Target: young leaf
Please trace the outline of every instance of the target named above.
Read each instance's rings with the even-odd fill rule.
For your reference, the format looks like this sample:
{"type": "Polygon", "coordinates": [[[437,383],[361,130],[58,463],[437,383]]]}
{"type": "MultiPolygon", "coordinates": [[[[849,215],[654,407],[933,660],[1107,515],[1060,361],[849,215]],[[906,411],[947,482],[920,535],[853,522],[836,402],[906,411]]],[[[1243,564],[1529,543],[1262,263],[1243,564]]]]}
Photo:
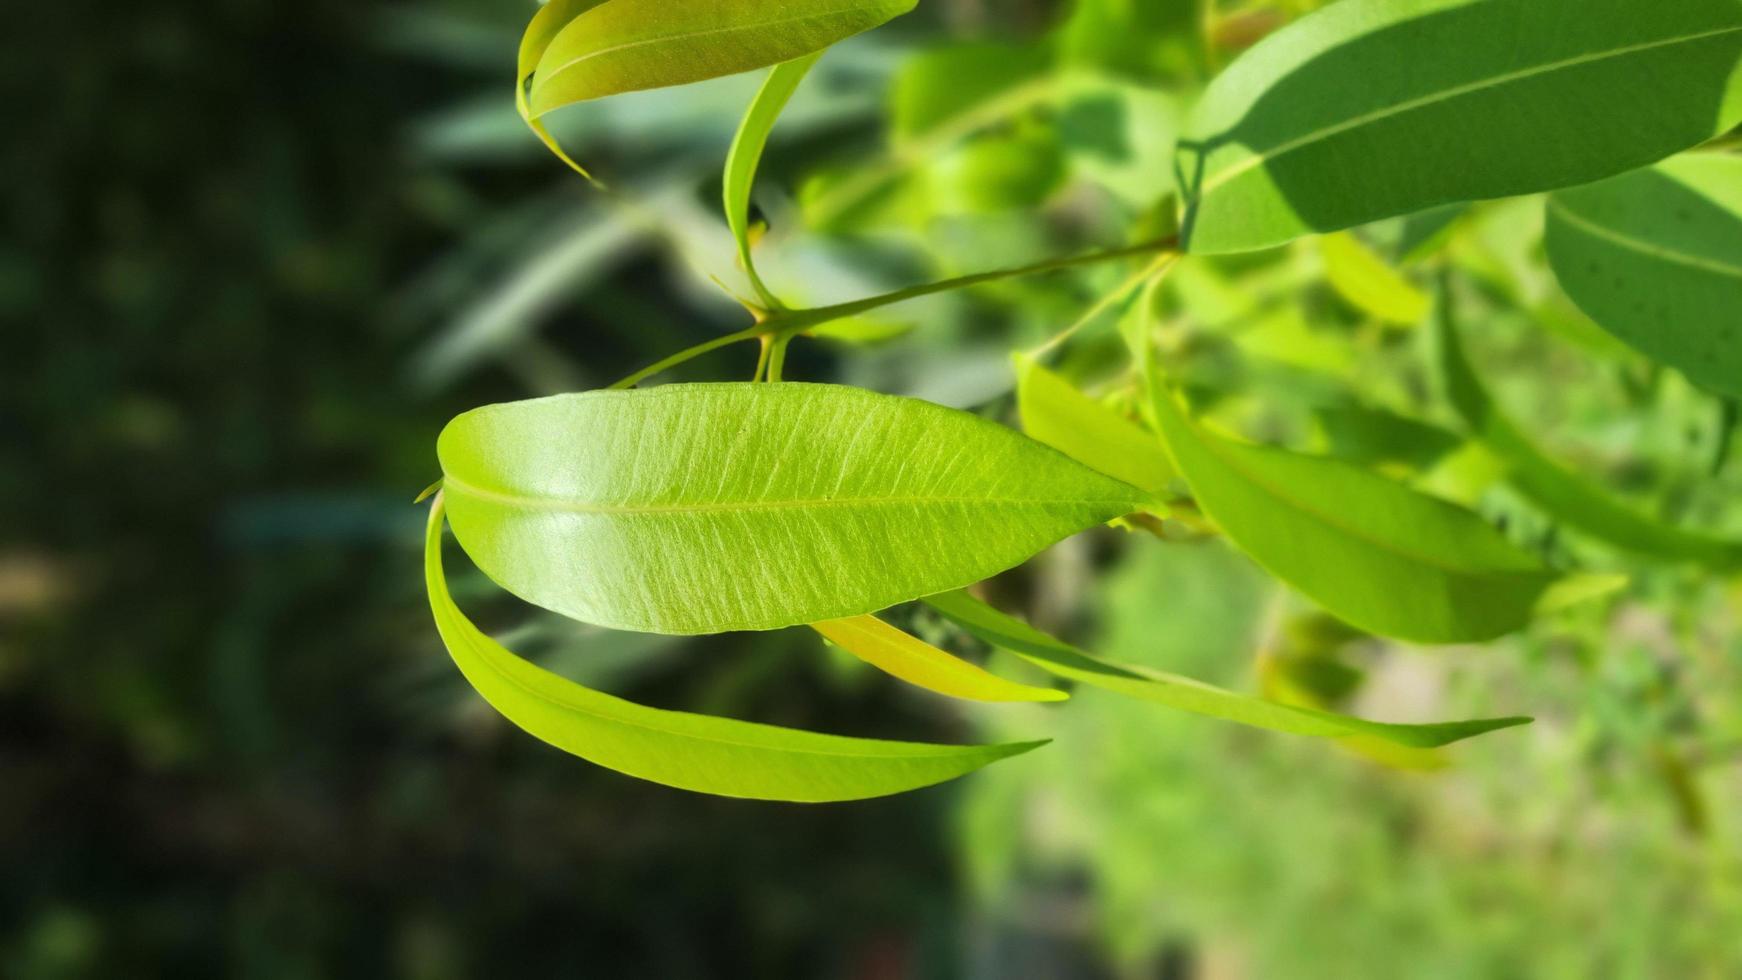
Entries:
{"type": "Polygon", "coordinates": [[[996,702],[1066,700],[1069,694],[1055,689],[1035,687],[1006,680],[935,647],[871,615],[862,615],[811,624],[813,629],[836,645],[874,667],[909,683],[946,696],[970,700],[996,702]]]}
{"type": "Polygon", "coordinates": [[[1344,232],[1324,236],[1319,242],[1328,281],[1338,293],[1353,306],[1385,323],[1406,326],[1417,324],[1430,309],[1430,298],[1352,234],[1344,232]]]}
{"type": "Polygon", "coordinates": [[[1029,436],[1101,472],[1152,493],[1164,493],[1176,476],[1170,458],[1152,434],[1087,396],[1025,354],[1015,355],[1018,408],[1024,430],[1029,436]]]}
{"type": "Polygon", "coordinates": [[[1597,323],[1638,350],[1678,370],[1702,386],[1730,396],[1742,396],[1742,157],[1704,153],[1674,158],[1655,167],[1553,195],[1549,200],[1546,238],[1551,264],[1559,281],[1578,306],[1597,323]]]}
{"type": "Polygon", "coordinates": [[[1425,643],[1486,641],[1522,627],[1557,575],[1515,547],[1477,515],[1348,464],[1229,440],[1201,430],[1187,418],[1150,363],[1145,364],[1156,425],[1201,509],[1257,563],[1352,625],[1376,634],[1425,643]]]}
{"type": "Polygon", "coordinates": [[[645,707],[580,686],[518,657],[478,630],[454,604],[446,584],[441,557],[443,505],[439,495],[432,507],[426,535],[426,584],[437,628],[456,665],[482,697],[518,727],[560,749],[615,771],[677,788],[732,797],[801,802],[841,801],[889,795],[949,780],[1002,758],[1032,750],[1045,742],[960,746],[858,739],[645,707]]]}
{"type": "Polygon", "coordinates": [[[1498,408],[1468,362],[1446,299],[1439,321],[1437,337],[1440,371],[1447,398],[1474,436],[1505,464],[1507,481],[1553,516],[1594,537],[1638,554],[1668,559],[1701,562],[1722,567],[1742,567],[1742,544],[1669,526],[1644,515],[1554,463],[1498,408]]]}
{"type": "Polygon", "coordinates": [[[584,5],[549,40],[531,77],[527,101],[533,119],[564,105],[624,92],[684,84],[790,61],[877,26],[913,8],[915,0],[614,0],[600,5],[584,5]]]}
{"type": "Polygon", "coordinates": [[[1742,121],[1742,3],[1732,0],[1341,0],[1299,20],[1252,47],[1210,85],[1186,127],[1177,163],[1184,200],[1187,249],[1203,254],[1270,247],[1311,232],[1333,231],[1446,203],[1526,194],[1586,183],[1640,167],[1705,141],[1742,121]]]}
{"type": "Polygon", "coordinates": [[[600,5],[606,0],[549,0],[532,18],[523,35],[518,51],[515,102],[518,113],[539,139],[560,159],[583,176],[591,180],[591,175],[564,151],[541,121],[533,116],[526,96],[538,65],[551,42],[564,27],[585,12],[600,5]]]}
{"type": "Polygon", "coordinates": [[[751,190],[759,163],[775,121],[803,79],[823,53],[819,51],[774,67],[750,106],[729,150],[725,165],[723,189],[725,215],[737,245],[739,259],[759,298],[769,309],[778,309],[782,306],[766,286],[755,269],[751,249],[749,210],[751,190]]]}
{"type": "Polygon", "coordinates": [[[962,411],[850,387],[791,383],[674,385],[645,390],[599,391],[487,406],[450,421],[438,443],[452,525],[461,544],[490,577],[524,599],[577,619],[614,628],[681,634],[777,628],[866,613],[944,589],[962,587],[1020,562],[1064,536],[1140,509],[1151,495],[1093,471],[1014,431],[962,411]]]}
{"type": "Polygon", "coordinates": [[[1427,748],[1441,746],[1487,732],[1529,723],[1529,718],[1515,717],[1417,725],[1380,723],[1309,708],[1293,706],[1233,692],[1175,674],[1115,662],[1086,653],[993,608],[960,591],[925,598],[925,603],[985,642],[1011,652],[1059,676],[1192,713],[1290,734],[1337,738],[1369,736],[1404,746],[1427,748]]]}

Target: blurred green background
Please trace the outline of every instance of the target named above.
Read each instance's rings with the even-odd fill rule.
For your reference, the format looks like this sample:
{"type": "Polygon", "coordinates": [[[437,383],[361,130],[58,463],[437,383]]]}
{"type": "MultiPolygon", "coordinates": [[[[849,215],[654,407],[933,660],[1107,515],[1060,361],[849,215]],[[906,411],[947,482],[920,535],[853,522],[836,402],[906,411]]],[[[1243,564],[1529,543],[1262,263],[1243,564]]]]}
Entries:
{"type": "MultiPolygon", "coordinates": [[[[73,1],[17,13],[0,46],[9,99],[0,266],[0,955],[4,978],[578,975],[676,977],[1728,977],[1742,975],[1742,589],[1697,571],[1632,568],[1629,589],[1484,649],[1412,651],[1339,631],[1217,542],[1166,543],[1109,530],[1069,541],[998,584],[1004,600],[1108,654],[1252,690],[1290,682],[1329,703],[1400,721],[1529,712],[1539,723],[1433,756],[1384,756],[1227,726],[1084,690],[1063,707],[963,708],[846,662],[805,630],[687,640],[605,633],[521,607],[467,569],[455,595],[516,650],[569,676],[646,703],[862,736],[941,740],[1053,736],[1055,744],[956,783],[888,800],[812,807],[714,800],[635,781],[567,757],[509,728],[472,694],[442,652],[421,593],[417,491],[435,477],[434,437],[448,417],[477,404],[599,385],[743,321],[707,276],[735,277],[717,202],[718,167],[756,76],[615,99],[562,114],[557,133],[623,195],[602,199],[541,149],[511,109],[513,51],[532,6],[519,0],[270,3],[260,0],[73,1]]],[[[777,129],[758,203],[771,224],[764,275],[792,298],[818,302],[1123,240],[1165,197],[1178,107],[1228,56],[1314,2],[1227,3],[1207,13],[1179,0],[925,0],[918,12],[828,54],[777,129]]],[[[1481,466],[1400,417],[1436,419],[1415,336],[1378,327],[1325,286],[1313,245],[1182,269],[1162,301],[1188,328],[1177,352],[1205,402],[1252,434],[1378,461],[1473,503],[1545,552],[1584,559],[1594,552],[1480,479],[1481,466]]],[[[1481,315],[1481,359],[1508,403],[1558,455],[1668,519],[1742,533],[1742,478],[1728,409],[1605,340],[1556,293],[1541,260],[1538,212],[1515,201],[1461,214],[1445,249],[1481,315]]],[[[1010,417],[1008,350],[1055,332],[1123,274],[1106,268],[913,304],[795,347],[787,377],[860,383],[1010,417]]],[[[1092,388],[1120,347],[1107,329],[1072,346],[1064,368],[1092,388]]],[[[731,350],[688,364],[677,378],[748,378],[755,351],[731,350]]],[[[914,629],[956,643],[936,621],[901,612],[914,629]]]]}

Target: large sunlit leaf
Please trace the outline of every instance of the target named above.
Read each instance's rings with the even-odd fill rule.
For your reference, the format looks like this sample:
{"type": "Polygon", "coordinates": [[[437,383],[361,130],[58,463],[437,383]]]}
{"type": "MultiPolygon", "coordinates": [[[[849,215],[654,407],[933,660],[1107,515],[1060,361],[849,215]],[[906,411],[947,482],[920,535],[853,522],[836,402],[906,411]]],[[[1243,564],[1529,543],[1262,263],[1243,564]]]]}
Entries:
{"type": "Polygon", "coordinates": [[[1078,391],[1074,386],[1027,355],[1018,355],[1014,360],[1017,379],[1018,408],[1024,431],[1031,437],[1095,469],[1130,484],[1155,493],[1165,493],[1176,475],[1170,458],[1154,436],[1135,423],[1078,391]]]}
{"type": "Polygon", "coordinates": [[[583,687],[521,659],[480,631],[453,602],[445,580],[442,558],[443,505],[439,496],[431,511],[426,538],[426,583],[437,628],[456,664],[474,688],[509,721],[547,743],[599,765],[643,779],[689,790],[726,796],[783,801],[818,802],[868,798],[907,791],[955,778],[1002,758],[1028,751],[1045,742],[958,746],[846,738],[643,706],[583,687]]]}
{"type": "Polygon", "coordinates": [[[1477,642],[1521,628],[1558,577],[1472,513],[1346,463],[1240,442],[1205,431],[1187,417],[1152,365],[1146,365],[1154,420],[1198,505],[1233,542],[1263,567],[1350,624],[1376,634],[1425,643],[1477,642]]]}
{"type": "Polygon", "coordinates": [[[939,694],[962,699],[995,702],[1065,700],[1069,695],[1056,689],[1036,687],[1007,680],[923,641],[871,615],[861,615],[811,624],[812,628],[836,645],[869,664],[899,679],[939,694]]]}
{"type": "Polygon", "coordinates": [[[703,384],[567,395],[482,407],[452,420],[437,443],[452,524],[459,542],[490,577],[526,600],[583,621],[622,629],[681,634],[776,628],[856,615],[979,580],[1022,561],[1062,537],[1140,509],[1151,495],[1098,473],[1017,432],[965,412],[850,387],[806,384],[703,384]]]}
{"type": "Polygon", "coordinates": [[[1459,332],[1448,310],[1439,317],[1438,352],[1445,395],[1475,437],[1503,463],[1507,481],[1550,514],[1592,536],[1632,552],[1661,558],[1701,562],[1725,567],[1742,565],[1742,543],[1684,530],[1650,518],[1552,461],[1502,412],[1476,374],[1464,352],[1459,332]]]}
{"type": "Polygon", "coordinates": [[[819,51],[843,39],[879,25],[913,8],[915,0],[611,0],[602,4],[575,3],[568,19],[549,38],[528,81],[527,108],[533,118],[570,103],[631,91],[678,85],[773,65],[819,51]]]}
{"type": "Polygon", "coordinates": [[[724,169],[723,190],[725,215],[736,243],[741,264],[761,300],[770,308],[779,308],[780,304],[764,283],[755,268],[751,251],[749,212],[751,192],[758,166],[774,124],[800,83],[821,56],[820,51],[774,67],[750,106],[729,150],[724,169]]]}
{"type": "Polygon", "coordinates": [[[1742,1],[1730,0],[1342,0],[1298,21],[1254,46],[1212,82],[1187,125],[1178,160],[1188,250],[1205,254],[1250,250],[1444,204],[1553,190],[1613,176],[1688,149],[1742,121],[1742,1]]]}
{"type": "Polygon", "coordinates": [[[1703,153],[1686,155],[1602,182],[1553,194],[1548,205],[1546,240],[1554,272],[1569,296],[1597,323],[1633,347],[1716,392],[1742,397],[1742,156],[1703,153]]]}
{"type": "Polygon", "coordinates": [[[1381,723],[1244,695],[1175,674],[1115,662],[1086,653],[993,608],[960,590],[926,598],[925,603],[985,642],[1015,654],[1056,675],[1176,709],[1251,726],[1298,735],[1338,738],[1366,736],[1409,747],[1428,748],[1444,745],[1487,732],[1529,723],[1531,719],[1518,717],[1416,725],[1381,723]]]}

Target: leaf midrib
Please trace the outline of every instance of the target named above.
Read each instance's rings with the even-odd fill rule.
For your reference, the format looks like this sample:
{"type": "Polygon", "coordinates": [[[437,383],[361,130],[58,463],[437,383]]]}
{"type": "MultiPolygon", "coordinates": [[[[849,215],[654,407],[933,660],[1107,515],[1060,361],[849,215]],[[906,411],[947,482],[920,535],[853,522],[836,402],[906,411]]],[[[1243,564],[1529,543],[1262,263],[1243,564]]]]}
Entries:
{"type": "Polygon", "coordinates": [[[1272,160],[1331,137],[1395,116],[1474,93],[1562,70],[1660,48],[1699,41],[1742,32],[1742,26],[1721,29],[1604,50],[1499,75],[1384,107],[1301,136],[1255,154],[1204,180],[1198,196],[1206,196],[1241,175],[1272,160]]]}
{"type": "Polygon", "coordinates": [[[612,516],[642,516],[672,514],[745,512],[897,506],[921,507],[931,505],[972,504],[989,506],[1084,507],[1140,507],[1141,501],[1078,498],[1056,499],[1007,497],[917,496],[801,498],[755,501],[732,501],[634,505],[599,503],[554,497],[540,497],[478,488],[450,474],[444,476],[443,487],[479,499],[528,510],[551,510],[612,516]]]}
{"type": "Polygon", "coordinates": [[[1712,259],[1656,244],[1603,225],[1599,222],[1576,211],[1560,199],[1550,197],[1549,208],[1567,222],[1587,233],[1632,251],[1668,262],[1700,269],[1731,278],[1742,280],[1742,265],[1732,265],[1719,259],[1712,259]]]}

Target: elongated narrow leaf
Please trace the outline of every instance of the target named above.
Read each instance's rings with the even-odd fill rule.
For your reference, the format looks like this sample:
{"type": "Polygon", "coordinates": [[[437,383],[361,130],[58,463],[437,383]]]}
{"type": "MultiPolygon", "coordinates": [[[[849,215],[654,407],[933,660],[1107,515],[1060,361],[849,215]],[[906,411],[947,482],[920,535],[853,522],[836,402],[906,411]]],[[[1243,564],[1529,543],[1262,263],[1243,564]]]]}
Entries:
{"type": "Polygon", "coordinates": [[[725,215],[737,246],[740,262],[762,302],[771,309],[778,309],[781,305],[764,283],[755,268],[751,248],[749,217],[750,196],[756,173],[769,136],[779,115],[799,85],[823,53],[819,51],[774,67],[750,106],[729,150],[725,166],[723,185],[725,215]]]}
{"type": "Polygon", "coordinates": [[[1325,235],[1320,241],[1327,279],[1339,294],[1353,306],[1385,323],[1406,326],[1417,324],[1430,311],[1429,297],[1351,233],[1325,235]]]}
{"type": "Polygon", "coordinates": [[[693,791],[733,797],[804,802],[852,800],[898,793],[955,778],[1002,758],[1028,751],[1045,742],[958,746],[846,738],[642,706],[580,686],[521,659],[478,630],[454,604],[446,585],[441,556],[443,508],[440,496],[432,507],[426,538],[426,583],[437,628],[455,663],[477,691],[511,722],[543,741],[599,765],[643,779],[693,791]]]}
{"type": "Polygon", "coordinates": [[[1742,544],[1677,528],[1648,517],[1550,460],[1497,406],[1468,361],[1449,309],[1439,317],[1438,352],[1445,395],[1475,437],[1506,466],[1506,480],[1548,513],[1594,537],[1635,553],[1663,558],[1701,562],[1726,567],[1742,565],[1742,544]]]}
{"type": "Polygon", "coordinates": [[[606,0],[551,0],[535,13],[523,35],[518,53],[515,98],[516,107],[521,117],[539,138],[553,153],[583,176],[591,178],[589,174],[564,151],[541,121],[533,116],[527,95],[539,62],[558,33],[577,17],[606,0]]]}
{"type": "Polygon", "coordinates": [[[1031,437],[1099,471],[1127,483],[1155,493],[1164,493],[1176,476],[1171,460],[1154,436],[1126,418],[1079,392],[1075,387],[1027,355],[1015,356],[1018,406],[1024,431],[1031,437]]]}
{"type": "Polygon", "coordinates": [[[1007,680],[935,647],[873,616],[862,615],[812,624],[812,628],[838,646],[867,663],[897,678],[939,694],[962,699],[995,702],[1065,700],[1069,695],[1056,689],[1035,687],[1007,680]]]}
{"type": "Polygon", "coordinates": [[[1715,392],[1742,397],[1742,156],[1703,153],[1674,158],[1655,167],[1552,195],[1548,207],[1546,239],[1552,267],[1563,287],[1581,309],[1616,337],[1715,392]]]}
{"type": "Polygon", "coordinates": [[[1059,676],[1188,712],[1290,734],[1336,738],[1367,736],[1406,746],[1421,748],[1437,747],[1491,731],[1529,723],[1529,718],[1515,717],[1417,725],[1382,723],[1271,701],[1222,689],[1182,676],[1119,663],[1086,653],[995,609],[960,591],[925,598],[929,605],[983,641],[1016,654],[1059,676]]]}
{"type": "Polygon", "coordinates": [[[844,386],[800,384],[708,384],[575,394],[484,407],[459,416],[444,429],[438,444],[452,525],[461,544],[490,577],[524,599],[580,620],[616,628],[680,634],[775,628],[857,615],[975,581],[1014,565],[1064,536],[1142,508],[1150,495],[1096,472],[1014,431],[964,412],[844,386]]]}
{"type": "Polygon", "coordinates": [[[1188,249],[1204,254],[1270,247],[1311,232],[1333,231],[1442,204],[1531,193],[1578,185],[1628,171],[1696,145],[1742,122],[1742,2],[1729,0],[1341,0],[1301,19],[1253,47],[1211,83],[1186,128],[1178,157],[1188,249]]]}
{"type": "Polygon", "coordinates": [[[532,74],[528,95],[529,113],[535,118],[563,105],[624,92],[684,84],[785,62],[821,50],[845,38],[877,26],[913,8],[915,0],[611,0],[579,11],[551,37],[532,74]]]}
{"type": "Polygon", "coordinates": [[[1425,643],[1473,642],[1490,639],[1522,627],[1557,575],[1515,547],[1477,515],[1345,463],[1230,440],[1204,431],[1188,419],[1151,365],[1146,365],[1154,420],[1199,506],[1238,546],[1262,566],[1349,623],[1373,633],[1425,643]]]}

